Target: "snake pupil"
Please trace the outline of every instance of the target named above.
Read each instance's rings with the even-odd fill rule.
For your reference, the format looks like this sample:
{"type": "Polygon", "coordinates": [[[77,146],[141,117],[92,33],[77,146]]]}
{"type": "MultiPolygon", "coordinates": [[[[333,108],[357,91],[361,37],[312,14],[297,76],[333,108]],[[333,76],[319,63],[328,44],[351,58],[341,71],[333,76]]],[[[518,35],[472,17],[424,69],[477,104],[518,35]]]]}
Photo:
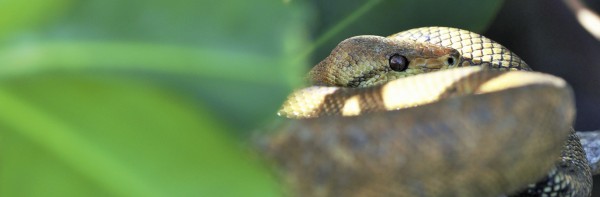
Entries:
{"type": "Polygon", "coordinates": [[[409,61],[404,56],[397,54],[392,55],[389,60],[389,65],[392,70],[397,71],[399,72],[404,71],[408,68],[409,61]]]}
{"type": "Polygon", "coordinates": [[[454,65],[455,61],[456,60],[452,57],[449,57],[447,60],[448,65],[454,65]]]}

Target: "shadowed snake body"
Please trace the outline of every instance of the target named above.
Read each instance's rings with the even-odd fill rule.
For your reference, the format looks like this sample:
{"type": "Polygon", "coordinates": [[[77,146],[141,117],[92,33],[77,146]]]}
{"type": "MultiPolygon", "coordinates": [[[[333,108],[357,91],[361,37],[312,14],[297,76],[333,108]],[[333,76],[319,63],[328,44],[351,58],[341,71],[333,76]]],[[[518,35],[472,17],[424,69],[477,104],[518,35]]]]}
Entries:
{"type": "Polygon", "coordinates": [[[532,71],[524,61],[500,44],[473,32],[448,27],[424,27],[401,32],[388,37],[372,36],[357,36],[342,41],[327,58],[315,66],[309,73],[309,79],[315,86],[293,92],[278,113],[285,119],[274,131],[260,137],[261,152],[276,164],[279,173],[289,187],[292,195],[301,196],[501,196],[507,194],[511,196],[589,196],[592,188],[591,172],[579,139],[571,127],[574,114],[574,105],[570,87],[560,78],[532,71]]]}

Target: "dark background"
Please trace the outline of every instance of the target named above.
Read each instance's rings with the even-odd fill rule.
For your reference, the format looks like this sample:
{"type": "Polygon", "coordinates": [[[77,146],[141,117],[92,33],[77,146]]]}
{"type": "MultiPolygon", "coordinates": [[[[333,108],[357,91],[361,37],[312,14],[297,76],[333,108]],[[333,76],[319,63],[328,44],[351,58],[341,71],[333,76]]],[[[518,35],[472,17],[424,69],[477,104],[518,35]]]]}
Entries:
{"type": "MultiPolygon", "coordinates": [[[[582,28],[571,11],[565,5],[562,1],[515,1],[506,1],[494,20],[483,34],[507,46],[525,60],[535,70],[559,76],[565,79],[573,88],[576,98],[577,114],[575,129],[581,131],[595,130],[600,129],[600,104],[600,42],[582,28]]],[[[589,6],[597,11],[598,1],[588,1],[589,6]]]]}

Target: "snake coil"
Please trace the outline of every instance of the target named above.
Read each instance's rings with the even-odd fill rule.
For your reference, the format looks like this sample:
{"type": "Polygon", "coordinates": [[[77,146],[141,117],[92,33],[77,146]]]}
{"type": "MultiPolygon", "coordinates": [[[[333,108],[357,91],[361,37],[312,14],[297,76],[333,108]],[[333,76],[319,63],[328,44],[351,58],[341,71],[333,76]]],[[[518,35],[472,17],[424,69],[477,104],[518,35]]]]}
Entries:
{"type": "Polygon", "coordinates": [[[283,122],[273,131],[260,137],[260,151],[276,165],[278,173],[287,184],[293,196],[472,196],[526,195],[590,196],[591,174],[577,137],[570,127],[574,117],[574,104],[571,88],[561,78],[531,71],[527,64],[503,46],[478,34],[464,30],[442,27],[425,27],[405,31],[388,37],[370,36],[358,36],[342,41],[327,58],[315,66],[309,74],[310,81],[316,85],[292,93],[279,112],[283,122]]]}

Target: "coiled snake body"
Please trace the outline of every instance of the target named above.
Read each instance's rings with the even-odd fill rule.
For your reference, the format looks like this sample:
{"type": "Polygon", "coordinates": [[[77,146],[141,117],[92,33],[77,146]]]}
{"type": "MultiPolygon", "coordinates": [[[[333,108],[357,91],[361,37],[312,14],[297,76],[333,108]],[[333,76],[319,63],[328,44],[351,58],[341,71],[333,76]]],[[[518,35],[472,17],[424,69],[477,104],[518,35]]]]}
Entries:
{"type": "Polygon", "coordinates": [[[513,196],[589,196],[591,189],[591,172],[581,145],[571,126],[574,114],[573,98],[569,86],[560,78],[530,71],[529,66],[516,55],[501,45],[478,34],[464,30],[442,27],[425,27],[405,31],[388,37],[370,36],[357,36],[342,41],[327,58],[314,67],[309,74],[309,80],[315,85],[292,93],[278,114],[286,119],[274,131],[260,137],[261,152],[276,164],[279,173],[289,187],[292,195],[303,196],[499,196],[507,194],[513,196]]]}

